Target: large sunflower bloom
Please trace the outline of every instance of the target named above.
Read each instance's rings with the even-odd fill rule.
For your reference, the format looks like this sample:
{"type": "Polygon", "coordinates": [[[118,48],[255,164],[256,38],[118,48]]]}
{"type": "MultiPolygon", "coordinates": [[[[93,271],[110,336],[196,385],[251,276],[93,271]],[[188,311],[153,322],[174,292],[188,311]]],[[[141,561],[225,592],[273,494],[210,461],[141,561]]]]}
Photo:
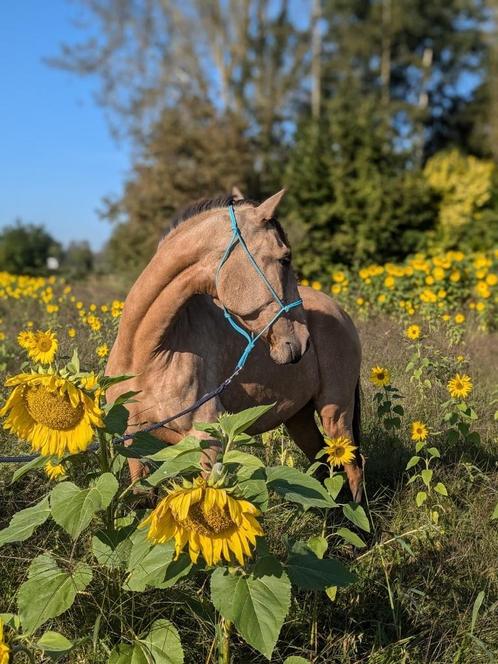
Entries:
{"type": "Polygon", "coordinates": [[[30,330],[22,330],[17,337],[17,341],[20,347],[26,350],[32,346],[34,339],[34,333],[30,330]]]}
{"type": "Polygon", "coordinates": [[[246,557],[252,557],[251,546],[256,545],[256,536],[262,536],[263,532],[257,518],[261,512],[247,500],[236,498],[223,488],[209,486],[203,478],[196,478],[192,484],[181,486],[174,485],[167,495],[140,525],[149,527],[147,538],[156,543],[164,543],[174,537],[177,557],[187,544],[191,561],[196,564],[200,553],[208,565],[215,565],[223,559],[229,562],[235,557],[242,566],[246,557]]]}
{"type": "Polygon", "coordinates": [[[357,448],[352,443],[349,437],[343,435],[336,438],[325,438],[326,445],[325,449],[327,453],[327,461],[332,466],[339,466],[352,463],[355,458],[354,452],[357,448]]]}
{"type": "Polygon", "coordinates": [[[97,401],[71,382],[57,374],[24,373],[9,378],[5,383],[6,387],[14,388],[6,402],[0,410],[0,417],[6,417],[3,427],[30,443],[32,448],[44,456],[54,455],[61,457],[66,453],[77,453],[85,450],[92,440],[94,427],[103,427],[102,412],[97,401]]]}
{"type": "Polygon", "coordinates": [[[453,378],[449,380],[447,387],[451,397],[456,398],[464,398],[468,396],[472,390],[473,386],[470,376],[465,374],[461,374],[457,373],[453,378]]]}
{"type": "Polygon", "coordinates": [[[0,664],[8,664],[10,652],[10,648],[4,640],[3,626],[3,622],[0,617],[0,664]]]}
{"type": "Polygon", "coordinates": [[[58,348],[58,341],[55,334],[50,330],[44,331],[39,330],[32,335],[31,341],[27,347],[28,354],[31,359],[42,364],[48,364],[52,363],[58,348]]]}
{"type": "Polygon", "coordinates": [[[384,386],[389,385],[390,381],[390,373],[388,369],[378,366],[376,366],[371,369],[370,380],[373,384],[380,387],[384,386]]]}

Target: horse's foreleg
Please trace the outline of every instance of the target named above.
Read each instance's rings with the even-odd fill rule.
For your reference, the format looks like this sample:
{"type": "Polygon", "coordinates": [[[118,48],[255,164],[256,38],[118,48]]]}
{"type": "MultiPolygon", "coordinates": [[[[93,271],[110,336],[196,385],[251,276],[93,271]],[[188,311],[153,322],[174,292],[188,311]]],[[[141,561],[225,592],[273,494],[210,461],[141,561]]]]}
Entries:
{"type": "Polygon", "coordinates": [[[356,445],[355,456],[355,462],[343,465],[347,476],[350,489],[355,502],[361,502],[363,489],[363,478],[362,461],[359,449],[359,442],[356,438],[353,425],[355,404],[354,403],[349,407],[345,408],[335,404],[326,404],[319,409],[320,418],[326,435],[331,438],[337,438],[341,436],[346,436],[356,445]]]}

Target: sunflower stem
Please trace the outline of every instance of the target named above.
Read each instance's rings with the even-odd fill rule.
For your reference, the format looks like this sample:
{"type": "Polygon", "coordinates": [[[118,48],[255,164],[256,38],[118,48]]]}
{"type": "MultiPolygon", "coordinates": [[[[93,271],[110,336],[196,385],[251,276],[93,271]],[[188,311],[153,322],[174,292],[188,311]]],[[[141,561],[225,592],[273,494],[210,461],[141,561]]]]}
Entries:
{"type": "Polygon", "coordinates": [[[232,627],[232,623],[228,620],[220,616],[217,628],[217,656],[218,664],[230,664],[230,638],[232,627]]]}

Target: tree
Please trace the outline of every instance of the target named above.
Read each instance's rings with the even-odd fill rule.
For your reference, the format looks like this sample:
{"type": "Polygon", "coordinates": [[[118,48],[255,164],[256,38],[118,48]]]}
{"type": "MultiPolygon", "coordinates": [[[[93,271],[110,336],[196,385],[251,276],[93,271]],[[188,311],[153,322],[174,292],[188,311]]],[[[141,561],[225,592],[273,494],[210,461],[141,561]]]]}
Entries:
{"type": "Polygon", "coordinates": [[[306,120],[298,130],[294,147],[284,176],[290,193],[286,201],[286,216],[295,242],[297,266],[305,276],[318,276],[329,269],[332,263],[357,263],[365,261],[379,262],[388,259],[399,259],[424,246],[424,231],[434,227],[436,220],[436,196],[431,192],[420,172],[412,169],[406,156],[395,151],[391,129],[374,99],[365,99],[359,92],[355,95],[351,92],[352,83],[344,97],[340,95],[326,107],[320,125],[306,120]]]}
{"type": "Polygon", "coordinates": [[[16,274],[25,274],[36,275],[48,273],[47,260],[50,256],[60,260],[62,253],[62,246],[40,225],[25,224],[19,220],[14,225],[6,226],[0,236],[0,269],[16,274]]]}
{"type": "Polygon", "coordinates": [[[116,201],[108,201],[104,215],[117,225],[107,246],[107,253],[112,267],[118,271],[134,276],[142,269],[155,250],[160,239],[167,232],[170,220],[175,211],[201,197],[208,197],[221,193],[228,193],[235,184],[253,192],[257,187],[252,174],[253,155],[250,142],[244,138],[245,128],[238,119],[229,113],[220,114],[210,104],[197,99],[192,99],[181,108],[165,110],[146,144],[142,158],[136,163],[131,176],[125,185],[122,197],[116,201]]]}
{"type": "Polygon", "coordinates": [[[69,278],[76,279],[80,279],[86,276],[93,270],[94,262],[94,257],[88,241],[80,241],[78,242],[71,242],[65,252],[62,264],[62,268],[69,278]]]}

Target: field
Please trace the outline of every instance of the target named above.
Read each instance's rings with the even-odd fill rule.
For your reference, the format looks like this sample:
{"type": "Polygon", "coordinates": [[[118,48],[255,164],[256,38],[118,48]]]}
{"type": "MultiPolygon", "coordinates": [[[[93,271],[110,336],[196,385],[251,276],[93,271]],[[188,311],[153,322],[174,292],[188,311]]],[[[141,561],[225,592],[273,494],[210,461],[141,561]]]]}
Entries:
{"type": "MultiPolygon", "coordinates": [[[[313,288],[330,290],[352,315],[359,328],[363,347],[361,448],[365,458],[366,495],[362,504],[369,521],[347,519],[342,510],[309,508],[277,495],[261,521],[269,550],[279,561],[286,558],[288,541],[305,540],[316,553],[324,540],[328,555],[342,561],[357,579],[341,588],[330,584],[327,591],[295,589],[270,661],[291,664],[302,662],[354,664],[492,662],[498,657],[498,532],[498,456],[496,359],[498,295],[498,254],[465,255],[454,252],[433,259],[419,256],[402,265],[370,266],[356,272],[338,269],[311,284],[313,288]]],[[[231,631],[231,656],[218,650],[220,618],[209,599],[209,573],[202,569],[160,589],[155,582],[131,589],[123,586],[127,560],[111,563],[95,553],[95,534],[107,519],[105,509],[88,528],[72,538],[53,521],[42,522],[30,538],[4,543],[0,532],[0,613],[17,614],[17,590],[27,579],[27,569],[34,558],[49,551],[66,571],[84,563],[92,570],[93,580],[78,593],[72,606],[19,638],[22,631],[14,617],[5,616],[4,636],[16,663],[52,661],[101,664],[178,662],[173,651],[148,659],[115,650],[115,643],[131,643],[157,619],[167,619],[178,629],[186,662],[265,662],[264,647],[251,647],[243,629],[231,631]],[[51,629],[70,639],[72,646],[53,650],[39,636],[51,629]]],[[[62,367],[78,348],[81,371],[99,372],[104,366],[122,311],[122,293],[111,284],[67,284],[56,278],[19,277],[0,273],[0,366],[5,377],[28,370],[26,350],[17,343],[20,331],[52,330],[58,341],[57,357],[62,367]]],[[[15,513],[41,501],[54,484],[40,466],[11,484],[14,465],[0,465],[0,528],[6,528],[15,513]]],[[[264,435],[255,453],[267,465],[306,470],[308,462],[280,429],[264,435]]],[[[29,454],[31,445],[2,430],[1,454],[29,454]]],[[[78,457],[64,470],[80,487],[96,478],[78,457]]],[[[141,507],[129,500],[117,517],[123,521],[141,507]]],[[[336,500],[347,505],[350,497],[344,487],[336,500]]],[[[118,475],[122,491],[128,485],[125,471],[118,475]]],[[[11,390],[4,387],[2,403],[11,390]]]]}

